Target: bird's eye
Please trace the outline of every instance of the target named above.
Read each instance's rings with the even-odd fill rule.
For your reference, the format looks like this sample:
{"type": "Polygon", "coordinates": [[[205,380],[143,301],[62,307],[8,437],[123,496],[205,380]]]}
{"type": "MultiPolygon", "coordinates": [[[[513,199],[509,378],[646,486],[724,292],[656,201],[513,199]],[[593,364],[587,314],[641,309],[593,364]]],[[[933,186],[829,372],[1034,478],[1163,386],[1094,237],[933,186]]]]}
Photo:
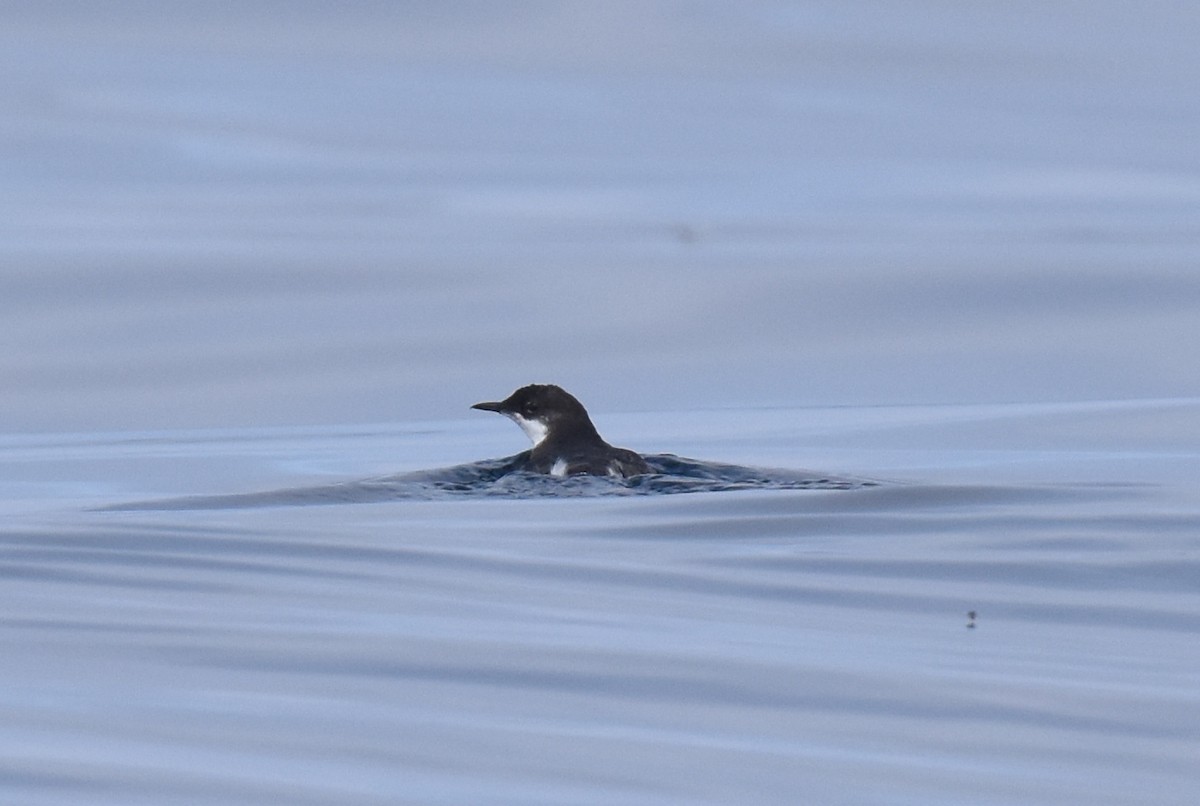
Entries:
{"type": "Polygon", "coordinates": [[[530,402],[525,405],[524,410],[527,415],[531,415],[536,413],[538,409],[537,403],[530,402]]]}

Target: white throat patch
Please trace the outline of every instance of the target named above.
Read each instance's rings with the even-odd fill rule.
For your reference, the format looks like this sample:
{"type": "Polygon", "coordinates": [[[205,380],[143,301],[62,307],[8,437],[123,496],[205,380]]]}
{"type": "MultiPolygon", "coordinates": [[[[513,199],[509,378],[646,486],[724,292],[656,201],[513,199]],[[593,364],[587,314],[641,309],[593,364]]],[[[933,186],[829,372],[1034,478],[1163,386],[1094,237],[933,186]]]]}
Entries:
{"type": "Polygon", "coordinates": [[[539,421],[526,419],[517,413],[505,413],[509,418],[516,422],[530,439],[535,447],[541,443],[546,438],[548,431],[544,424],[539,421]]]}

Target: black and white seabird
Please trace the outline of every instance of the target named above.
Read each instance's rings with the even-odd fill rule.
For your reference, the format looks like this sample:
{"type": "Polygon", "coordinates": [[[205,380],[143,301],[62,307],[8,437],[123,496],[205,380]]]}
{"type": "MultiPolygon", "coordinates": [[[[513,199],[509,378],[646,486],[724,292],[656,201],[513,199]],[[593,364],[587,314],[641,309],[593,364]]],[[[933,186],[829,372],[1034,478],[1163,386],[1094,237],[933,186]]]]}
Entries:
{"type": "Polygon", "coordinates": [[[583,405],[574,397],[556,385],[533,384],[520,388],[503,401],[477,403],[470,408],[501,413],[516,422],[534,443],[524,468],[534,472],[559,476],[587,474],[626,477],[653,472],[642,457],[634,451],[612,447],[601,438],[583,405]]]}

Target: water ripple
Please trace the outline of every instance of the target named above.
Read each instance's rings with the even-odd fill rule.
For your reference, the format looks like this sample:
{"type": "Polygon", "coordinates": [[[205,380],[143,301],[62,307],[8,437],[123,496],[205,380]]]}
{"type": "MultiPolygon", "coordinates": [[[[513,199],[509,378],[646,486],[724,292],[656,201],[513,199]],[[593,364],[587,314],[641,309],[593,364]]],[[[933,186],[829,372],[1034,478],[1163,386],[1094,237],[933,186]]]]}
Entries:
{"type": "Polygon", "coordinates": [[[529,452],[508,457],[441,468],[319,486],[292,488],[261,492],[211,496],[199,496],[117,504],[103,510],[208,509],[319,505],[346,503],[372,503],[406,499],[431,500],[461,497],[511,498],[515,499],[669,495],[673,494],[741,490],[847,490],[878,486],[877,481],[798,470],[759,468],[696,460],[670,454],[646,455],[645,459],[655,472],[626,479],[583,475],[561,478],[519,470],[529,452]]]}

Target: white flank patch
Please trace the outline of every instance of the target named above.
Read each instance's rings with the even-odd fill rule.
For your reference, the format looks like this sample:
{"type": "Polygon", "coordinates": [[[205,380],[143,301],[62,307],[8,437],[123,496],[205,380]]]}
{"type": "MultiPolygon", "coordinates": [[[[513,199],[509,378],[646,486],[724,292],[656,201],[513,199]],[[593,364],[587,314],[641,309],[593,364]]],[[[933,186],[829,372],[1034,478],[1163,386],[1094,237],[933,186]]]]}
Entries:
{"type": "Polygon", "coordinates": [[[527,419],[516,413],[511,413],[506,415],[516,422],[536,446],[546,438],[548,431],[544,424],[539,421],[527,419]]]}
{"type": "Polygon", "coordinates": [[[568,465],[565,459],[560,458],[555,461],[550,470],[551,475],[559,477],[564,477],[567,473],[568,465]]]}

